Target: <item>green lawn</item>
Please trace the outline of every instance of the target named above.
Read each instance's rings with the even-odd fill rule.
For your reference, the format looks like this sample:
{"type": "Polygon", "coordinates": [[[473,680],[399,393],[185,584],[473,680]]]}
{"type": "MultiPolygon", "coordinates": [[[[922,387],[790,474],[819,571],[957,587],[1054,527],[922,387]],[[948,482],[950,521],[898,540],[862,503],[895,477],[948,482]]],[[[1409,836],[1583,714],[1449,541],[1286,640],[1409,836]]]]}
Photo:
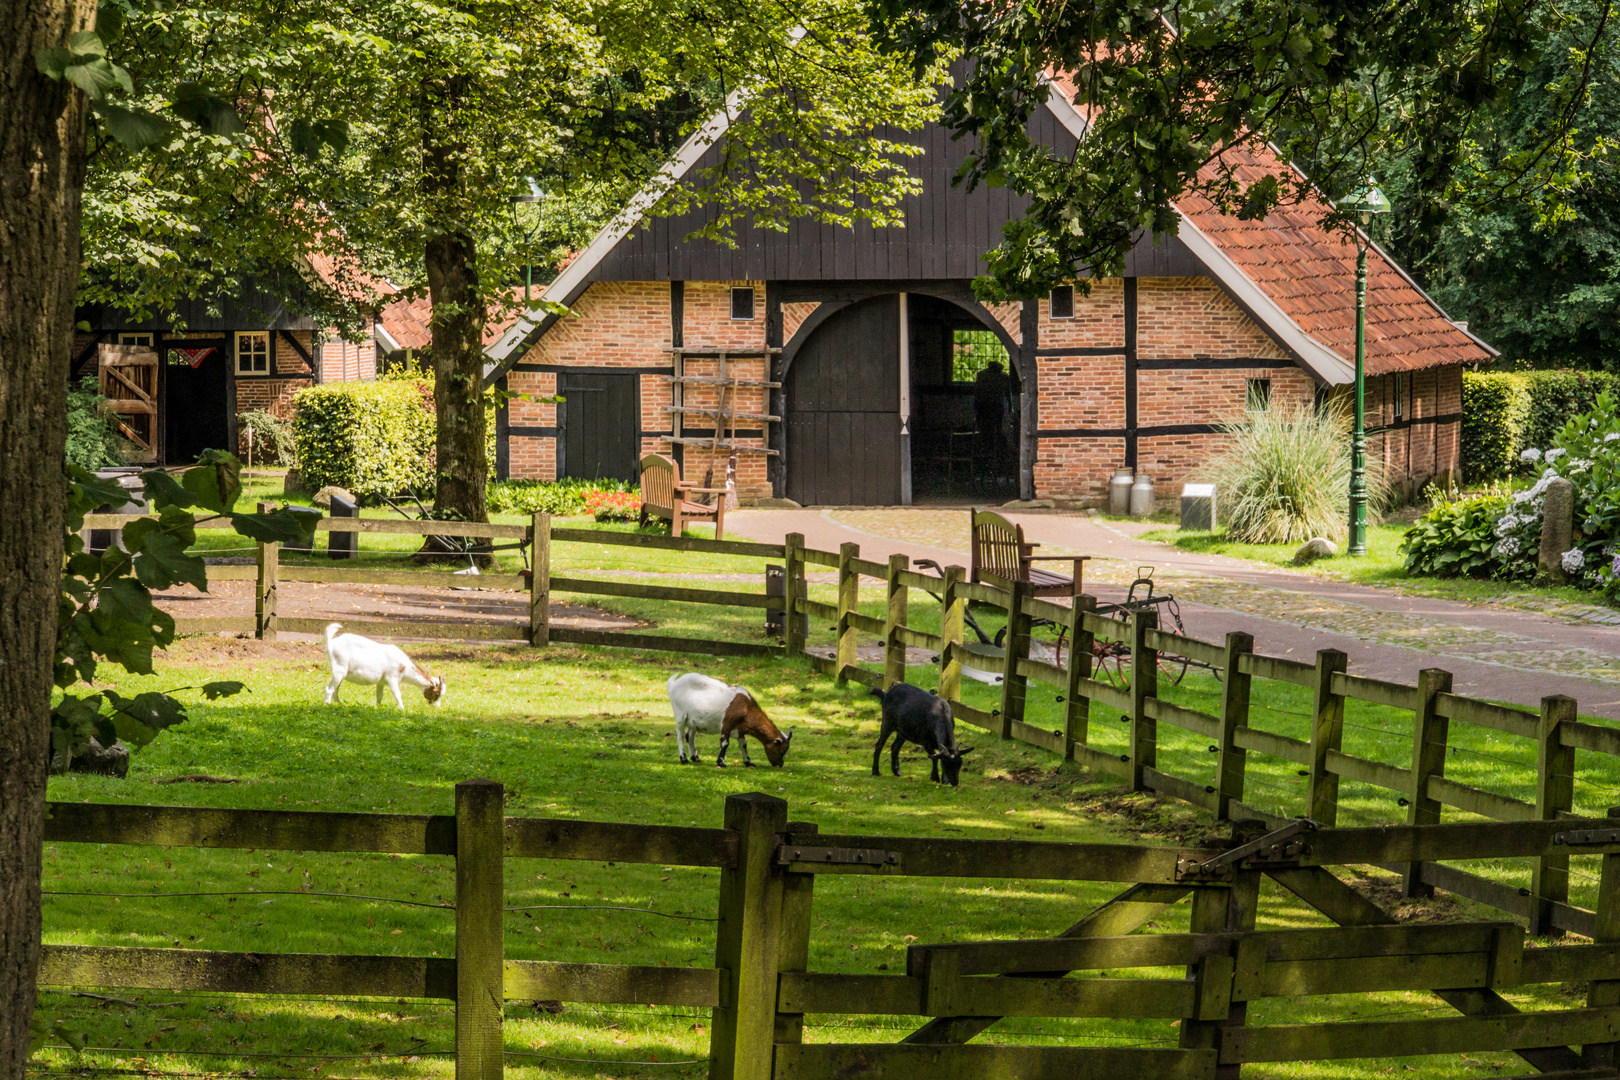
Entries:
{"type": "MultiPolygon", "coordinates": [[[[125,691],[189,684],[229,672],[250,686],[238,699],[192,705],[192,719],[138,753],[128,781],[68,775],[51,780],[52,799],[302,809],[449,813],[455,782],[481,775],[507,784],[509,814],[718,826],[726,794],[761,789],[789,800],[791,815],[837,832],[1084,841],[1192,842],[1215,829],[1186,806],[1127,793],[1029,746],[1001,743],[964,725],[961,741],[976,746],[958,790],[928,783],[925,758],[906,753],[902,779],[869,775],[877,705],[855,686],[841,690],[797,661],[699,661],[702,669],[751,687],[797,740],[784,770],[679,766],[662,683],[684,659],[623,651],[419,645],[409,651],[449,681],[443,708],[374,709],[351,687],[346,705],[320,706],[325,661],[317,645],[202,638],[178,643],[155,678],[115,680],[125,691]],[[153,783],[191,773],[240,779],[239,784],[153,783]]],[[[40,1071],[103,1069],[268,1076],[449,1076],[453,1013],[447,1005],[416,1001],[313,1000],[123,992],[143,1008],[54,993],[42,999],[48,1014],[88,1031],[94,1052],[43,1051],[40,1071]],[[359,1055],[334,1061],[285,1055],[359,1055]]],[[[47,896],[46,941],[235,950],[452,955],[453,917],[444,909],[321,896],[100,897],[47,896]]],[[[712,964],[713,923],[716,900],[714,871],[513,859],[507,870],[507,905],[546,907],[507,916],[507,954],[514,958],[681,965],[712,964]],[[601,903],[658,911],[594,910],[601,903]]],[[[1045,936],[1063,928],[1120,890],[1107,884],[834,876],[818,883],[811,965],[819,971],[900,971],[908,941],[1045,936]]],[[[453,897],[453,866],[447,858],[51,845],[46,849],[45,888],[59,893],[334,892],[438,904],[453,897]]],[[[508,1065],[517,1077],[691,1076],[703,1067],[614,1063],[702,1059],[709,1018],[696,1009],[571,1006],[557,1015],[509,1002],[507,1050],[585,1062],[513,1057],[508,1065]]],[[[981,1038],[1017,1042],[1173,1045],[1177,1031],[1166,1021],[1007,1020],[981,1038]]],[[[1423,993],[1266,1002],[1250,1007],[1254,1023],[1450,1014],[1423,993]]],[[[1363,1077],[1395,1069],[1420,1077],[1455,1076],[1455,1058],[1251,1067],[1251,1077],[1363,1077]]],[[[1479,758],[1458,757],[1452,776],[1514,795],[1529,791],[1514,761],[1533,763],[1531,748],[1497,746],[1482,732],[1479,758]]],[[[1346,750],[1401,761],[1400,714],[1352,705],[1346,750]]],[[[808,1028],[812,1041],[881,1041],[898,1038],[918,1023],[902,1017],[818,1017],[808,1028]]],[[[1252,759],[1252,800],[1287,812],[1303,790],[1293,764],[1252,759]]],[[[1162,726],[1161,767],[1196,778],[1212,767],[1201,740],[1162,726]]],[[[1257,696],[1255,725],[1302,735],[1303,691],[1257,696]]],[[[1345,790],[1345,823],[1399,818],[1392,794],[1345,790]]],[[[1268,888],[1261,926],[1322,925],[1306,908],[1268,888]]],[[[1209,709],[1217,686],[1196,672],[1165,697],[1209,709]]],[[[1091,722],[1097,745],[1123,746],[1125,724],[1097,708],[1091,722]]],[[[1056,695],[1031,687],[1030,722],[1058,727],[1056,695]]],[[[1528,1008],[1566,1003],[1556,986],[1513,997],[1528,1008]]],[[[966,700],[988,709],[998,691],[969,683],[966,700]]],[[[1469,1056],[1493,1070],[1511,1066],[1510,1054],[1469,1056]]],[[[1185,930],[1185,904],[1154,928],[1185,930]]],[[[936,606],[916,599],[914,623],[926,627],[936,606]]],[[[1491,917],[1485,910],[1447,904],[1441,911],[1491,917]]],[[[665,610],[660,628],[697,617],[665,610]]],[[[914,682],[931,685],[929,669],[912,669],[914,682]]],[[[712,762],[714,738],[699,745],[712,762]]]]}
{"type": "Polygon", "coordinates": [[[1344,553],[1297,568],[1291,562],[1300,544],[1247,544],[1230,540],[1224,531],[1184,531],[1173,528],[1158,529],[1141,534],[1138,539],[1165,543],[1184,551],[1221,555],[1354,583],[1397,588],[1404,592],[1471,603],[1537,607],[1562,604],[1589,606],[1602,603],[1599,594],[1569,587],[1545,588],[1504,581],[1411,576],[1407,573],[1399,549],[1409,526],[1405,522],[1369,525],[1366,555],[1354,558],[1344,553]]]}

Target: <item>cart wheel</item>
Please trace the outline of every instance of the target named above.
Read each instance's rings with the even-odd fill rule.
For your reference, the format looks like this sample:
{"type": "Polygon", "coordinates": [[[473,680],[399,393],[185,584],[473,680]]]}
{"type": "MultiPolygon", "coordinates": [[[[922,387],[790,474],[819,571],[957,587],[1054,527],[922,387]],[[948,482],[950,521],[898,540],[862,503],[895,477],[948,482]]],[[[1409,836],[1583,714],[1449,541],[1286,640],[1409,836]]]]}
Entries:
{"type": "Polygon", "coordinates": [[[1168,656],[1161,655],[1158,660],[1158,666],[1161,672],[1168,676],[1173,684],[1178,685],[1184,678],[1190,663],[1189,658],[1182,656],[1168,656]]]}

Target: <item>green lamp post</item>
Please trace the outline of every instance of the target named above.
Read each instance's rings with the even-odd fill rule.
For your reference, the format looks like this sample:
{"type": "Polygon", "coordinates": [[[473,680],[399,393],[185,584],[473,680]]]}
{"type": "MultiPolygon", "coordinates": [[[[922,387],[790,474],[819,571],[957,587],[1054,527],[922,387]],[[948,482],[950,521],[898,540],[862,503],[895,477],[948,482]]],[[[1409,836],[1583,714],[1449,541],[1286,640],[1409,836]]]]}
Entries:
{"type": "Polygon", "coordinates": [[[1352,470],[1349,495],[1350,513],[1348,555],[1364,556],[1366,551],[1367,509],[1365,414],[1365,338],[1368,249],[1370,242],[1366,231],[1374,214],[1388,213],[1390,206],[1387,198],[1370,177],[1363,185],[1348,196],[1340,208],[1358,216],[1362,227],[1356,233],[1357,256],[1355,290],[1356,327],[1355,334],[1355,379],[1352,445],[1352,470]]]}
{"type": "MultiPolygon", "coordinates": [[[[529,247],[535,234],[543,223],[543,219],[535,221],[534,225],[526,231],[524,238],[525,248],[525,286],[524,301],[526,311],[531,302],[532,274],[532,263],[529,247]]],[[[545,200],[545,193],[534,178],[525,178],[529,190],[527,194],[515,196],[510,199],[513,206],[514,222],[518,220],[518,206],[522,204],[542,204],[545,200]]]]}

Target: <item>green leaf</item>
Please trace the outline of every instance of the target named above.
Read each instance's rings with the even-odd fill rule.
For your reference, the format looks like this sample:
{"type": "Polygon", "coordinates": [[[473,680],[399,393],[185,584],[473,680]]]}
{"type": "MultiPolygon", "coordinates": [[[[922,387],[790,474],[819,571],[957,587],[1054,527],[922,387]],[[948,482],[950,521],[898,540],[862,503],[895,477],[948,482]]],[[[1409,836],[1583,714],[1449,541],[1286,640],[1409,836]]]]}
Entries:
{"type": "Polygon", "coordinates": [[[72,53],[65,46],[39,49],[35,54],[36,67],[39,72],[54,80],[62,80],[67,68],[73,63],[72,53]]]}
{"type": "Polygon", "coordinates": [[[241,490],[239,461],[235,456],[223,451],[207,450],[198,458],[199,464],[183,472],[181,483],[195,498],[197,503],[210,510],[228,515],[241,490]]]}
{"type": "Polygon", "coordinates": [[[263,543],[307,544],[312,541],[315,524],[322,517],[318,512],[305,509],[284,509],[269,514],[241,513],[231,515],[232,525],[239,534],[263,543]]]}
{"type": "Polygon", "coordinates": [[[156,508],[168,507],[185,508],[198,505],[198,500],[165,470],[155,469],[141,473],[146,498],[149,504],[156,508]]]}
{"type": "Polygon", "coordinates": [[[177,115],[203,129],[208,135],[230,135],[242,133],[245,129],[232,103],[195,82],[185,82],[178,85],[172,108],[177,115]]]}
{"type": "Polygon", "coordinates": [[[120,5],[104,3],[98,7],[96,23],[96,32],[105,39],[116,38],[122,31],[125,20],[125,10],[120,5]]]}
{"type": "Polygon", "coordinates": [[[152,530],[144,537],[134,561],[134,570],[140,584],[151,590],[167,589],[178,583],[191,584],[200,591],[207,592],[206,565],[202,558],[188,553],[178,539],[161,531],[152,530]]]}
{"type": "Polygon", "coordinates": [[[143,110],[133,110],[102,101],[95,109],[111,135],[122,145],[131,150],[143,149],[162,144],[172,136],[174,130],[173,125],[156,114],[143,110]]]}
{"type": "Polygon", "coordinates": [[[98,100],[111,88],[121,83],[111,63],[104,58],[98,57],[83,63],[76,63],[68,66],[63,74],[66,79],[81,90],[92,100],[98,100]]]}
{"type": "Polygon", "coordinates": [[[93,30],[76,31],[69,36],[67,46],[75,61],[85,62],[93,58],[105,58],[106,49],[98,33],[93,30]]]}
{"type": "Polygon", "coordinates": [[[129,578],[119,578],[104,584],[97,596],[97,613],[101,618],[130,622],[145,628],[150,626],[153,609],[150,594],[142,584],[129,578]]]}
{"type": "Polygon", "coordinates": [[[231,697],[245,690],[245,684],[238,681],[216,681],[203,684],[202,690],[207,700],[212,701],[222,697],[231,697]]]}

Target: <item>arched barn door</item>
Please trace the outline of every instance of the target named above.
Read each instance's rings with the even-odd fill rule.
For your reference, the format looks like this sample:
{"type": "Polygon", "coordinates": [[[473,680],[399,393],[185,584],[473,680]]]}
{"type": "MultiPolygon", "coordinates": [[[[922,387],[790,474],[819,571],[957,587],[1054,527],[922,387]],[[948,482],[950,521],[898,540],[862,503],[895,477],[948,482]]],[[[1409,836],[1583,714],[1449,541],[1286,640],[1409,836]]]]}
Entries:
{"type": "Polygon", "coordinates": [[[900,415],[900,306],[897,294],[864,300],[832,315],[811,334],[793,359],[784,387],[787,462],[786,495],[803,505],[895,505],[901,503],[903,466],[900,415]]]}

